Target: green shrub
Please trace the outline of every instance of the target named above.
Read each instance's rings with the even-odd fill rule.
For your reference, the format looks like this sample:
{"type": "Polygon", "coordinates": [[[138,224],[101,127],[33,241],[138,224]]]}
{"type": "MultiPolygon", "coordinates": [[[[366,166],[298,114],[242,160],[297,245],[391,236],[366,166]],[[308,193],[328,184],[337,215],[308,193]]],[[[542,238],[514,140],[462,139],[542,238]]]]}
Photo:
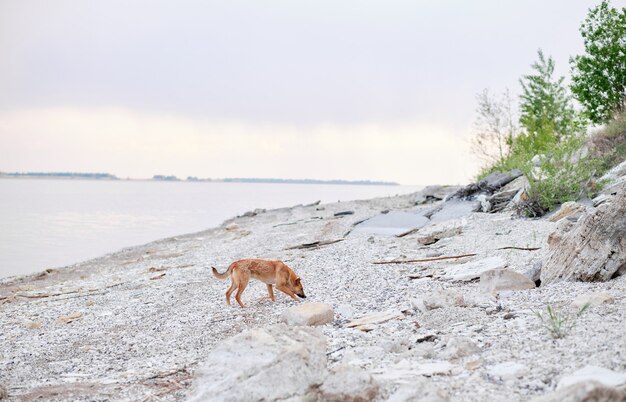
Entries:
{"type": "Polygon", "coordinates": [[[583,305],[576,315],[567,314],[560,310],[555,310],[551,305],[547,305],[545,314],[539,311],[530,310],[539,318],[543,327],[546,328],[553,338],[558,339],[565,337],[574,327],[578,318],[591,306],[588,302],[587,304],[583,305]]]}
{"type": "Polygon", "coordinates": [[[588,142],[591,155],[601,161],[598,173],[600,175],[625,160],[626,160],[626,111],[619,114],[604,127],[592,134],[588,142]]]}

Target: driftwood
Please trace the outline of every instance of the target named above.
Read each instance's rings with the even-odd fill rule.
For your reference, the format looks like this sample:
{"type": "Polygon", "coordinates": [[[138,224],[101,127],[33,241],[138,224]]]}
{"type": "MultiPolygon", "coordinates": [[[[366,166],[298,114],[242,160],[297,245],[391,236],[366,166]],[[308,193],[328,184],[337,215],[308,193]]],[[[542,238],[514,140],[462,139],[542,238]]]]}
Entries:
{"type": "Polygon", "coordinates": [[[95,289],[88,289],[85,293],[81,293],[81,290],[74,290],[63,292],[51,293],[29,294],[15,293],[8,296],[0,297],[0,301],[9,299],[17,297],[40,300],[46,299],[51,300],[63,300],[73,298],[81,297],[85,297],[102,294],[107,293],[101,290],[107,289],[125,284],[125,282],[118,283],[95,289]],[[73,295],[65,298],[55,298],[55,297],[64,295],[73,295]]]}
{"type": "Polygon", "coordinates": [[[345,240],[344,238],[339,238],[341,239],[317,241],[310,243],[305,243],[285,248],[285,250],[300,249],[315,249],[324,246],[332,244],[345,240]]]}
{"type": "Polygon", "coordinates": [[[561,281],[580,281],[591,282],[606,281],[626,273],[626,183],[622,183],[618,188],[616,194],[609,202],[602,204],[590,213],[582,216],[575,224],[559,225],[556,230],[548,238],[549,252],[541,269],[541,284],[549,284],[561,281]]]}
{"type": "Polygon", "coordinates": [[[397,238],[401,238],[406,236],[417,232],[421,228],[414,228],[404,232],[397,235],[396,236],[397,238]]]}
{"type": "Polygon", "coordinates": [[[476,256],[476,253],[472,253],[468,254],[451,256],[446,256],[429,258],[421,259],[401,260],[383,261],[372,262],[372,264],[380,265],[385,264],[402,264],[407,263],[428,262],[442,260],[453,259],[457,259],[467,257],[476,256]]]}
{"type": "Polygon", "coordinates": [[[527,251],[535,251],[541,249],[540,247],[531,247],[527,248],[525,247],[509,246],[505,246],[507,247],[503,247],[496,249],[499,250],[504,250],[509,249],[527,251]]]}

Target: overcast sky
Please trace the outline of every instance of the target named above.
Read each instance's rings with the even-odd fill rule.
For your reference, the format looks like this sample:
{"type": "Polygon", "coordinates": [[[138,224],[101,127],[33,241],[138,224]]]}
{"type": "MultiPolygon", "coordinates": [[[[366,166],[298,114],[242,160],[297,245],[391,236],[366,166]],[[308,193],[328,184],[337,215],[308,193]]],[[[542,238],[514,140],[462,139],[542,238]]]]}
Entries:
{"type": "MultiPolygon", "coordinates": [[[[519,76],[529,72],[539,47],[555,58],[559,75],[569,75],[568,57],[583,52],[578,29],[588,10],[600,1],[572,0],[412,1],[97,1],[1,0],[0,5],[0,171],[60,171],[107,172],[123,177],[150,177],[156,174],[208,177],[257,177],[394,180],[405,184],[460,183],[468,181],[478,170],[478,163],[469,152],[476,93],[487,87],[496,93],[507,87],[517,94],[519,76]]],[[[624,6],[624,1],[613,1],[613,6],[624,6]]]]}

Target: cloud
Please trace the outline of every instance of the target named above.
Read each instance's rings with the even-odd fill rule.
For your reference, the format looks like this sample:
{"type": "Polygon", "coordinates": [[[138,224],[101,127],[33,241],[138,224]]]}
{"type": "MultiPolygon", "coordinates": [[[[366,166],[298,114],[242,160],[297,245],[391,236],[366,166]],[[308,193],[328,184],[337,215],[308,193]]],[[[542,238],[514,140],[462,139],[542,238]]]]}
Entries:
{"type": "Polygon", "coordinates": [[[468,143],[451,128],[431,123],[405,123],[321,124],[309,127],[265,123],[255,124],[232,121],[205,120],[183,116],[140,113],[117,108],[43,108],[0,112],[0,171],[68,171],[107,172],[123,177],[146,178],[156,174],[173,174],[183,178],[188,176],[209,177],[256,177],[393,180],[404,184],[459,183],[470,179],[476,168],[469,154],[468,143]]]}

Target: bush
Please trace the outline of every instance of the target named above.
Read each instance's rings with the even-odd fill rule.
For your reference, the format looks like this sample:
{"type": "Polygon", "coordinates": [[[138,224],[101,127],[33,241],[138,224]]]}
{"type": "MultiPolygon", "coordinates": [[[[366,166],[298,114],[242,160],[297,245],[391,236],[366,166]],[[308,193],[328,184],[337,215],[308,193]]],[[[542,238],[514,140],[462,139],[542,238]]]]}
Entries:
{"type": "Polygon", "coordinates": [[[588,142],[589,149],[592,156],[600,161],[598,174],[600,175],[625,160],[626,160],[626,111],[619,114],[603,128],[595,132],[590,138],[588,142]]]}
{"type": "Polygon", "coordinates": [[[601,168],[601,160],[585,154],[584,140],[582,136],[572,137],[552,148],[552,153],[544,157],[540,166],[535,168],[531,162],[524,166],[522,170],[529,180],[528,199],[519,205],[520,212],[531,217],[540,216],[551,210],[556,206],[565,202],[578,200],[584,195],[591,197],[593,193],[599,190],[602,184],[594,180],[601,168]]]}

